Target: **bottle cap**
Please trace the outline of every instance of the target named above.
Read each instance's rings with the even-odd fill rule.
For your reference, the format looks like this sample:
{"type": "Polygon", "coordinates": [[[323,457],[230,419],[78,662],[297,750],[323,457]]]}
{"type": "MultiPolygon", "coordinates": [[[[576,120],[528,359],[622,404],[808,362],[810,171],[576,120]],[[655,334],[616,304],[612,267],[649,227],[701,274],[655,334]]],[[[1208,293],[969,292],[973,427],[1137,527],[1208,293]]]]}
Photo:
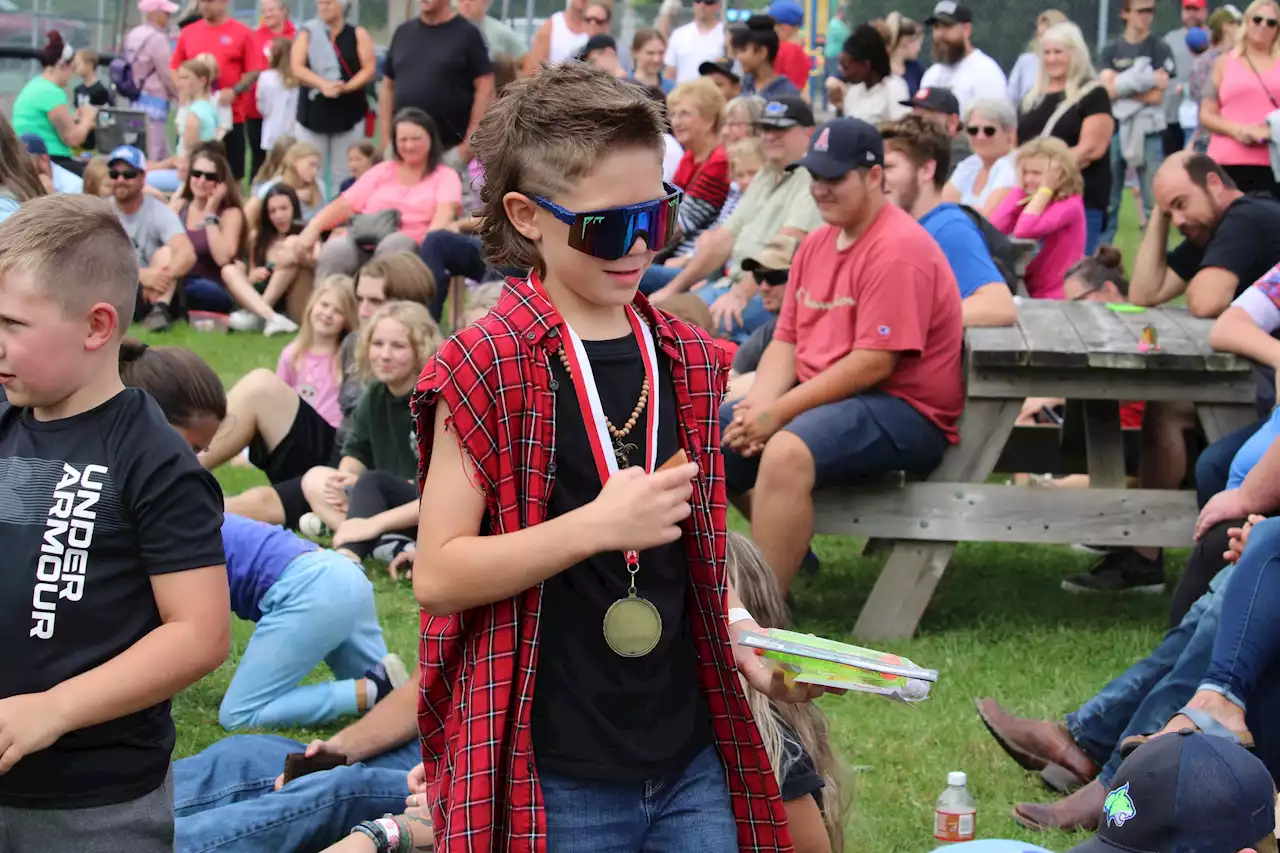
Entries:
{"type": "Polygon", "coordinates": [[[967,777],[965,773],[960,771],[953,771],[948,774],[948,785],[954,787],[962,787],[966,785],[967,777]]]}

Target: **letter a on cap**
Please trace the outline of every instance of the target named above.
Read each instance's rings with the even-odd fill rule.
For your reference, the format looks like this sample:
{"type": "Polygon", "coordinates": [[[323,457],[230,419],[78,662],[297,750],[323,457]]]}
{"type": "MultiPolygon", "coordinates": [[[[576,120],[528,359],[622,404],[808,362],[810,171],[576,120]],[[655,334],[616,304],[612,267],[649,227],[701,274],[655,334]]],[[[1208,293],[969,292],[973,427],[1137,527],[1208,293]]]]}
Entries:
{"type": "Polygon", "coordinates": [[[813,151],[826,152],[829,148],[829,138],[830,128],[823,128],[813,145],[813,151]]]}

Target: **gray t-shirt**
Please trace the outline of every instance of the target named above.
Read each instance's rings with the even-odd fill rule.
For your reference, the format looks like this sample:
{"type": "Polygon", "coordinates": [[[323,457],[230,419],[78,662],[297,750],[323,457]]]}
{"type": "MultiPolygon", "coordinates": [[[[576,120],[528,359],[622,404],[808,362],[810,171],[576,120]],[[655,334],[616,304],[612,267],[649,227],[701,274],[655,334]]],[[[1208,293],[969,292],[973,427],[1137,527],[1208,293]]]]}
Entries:
{"type": "Polygon", "coordinates": [[[513,60],[518,59],[526,54],[526,48],[524,43],[511,27],[490,15],[486,15],[480,28],[489,51],[491,61],[501,54],[513,60]]]}
{"type": "Polygon", "coordinates": [[[1148,57],[1153,70],[1163,70],[1172,78],[1178,74],[1178,68],[1172,51],[1167,43],[1154,35],[1150,35],[1141,42],[1134,44],[1121,37],[1115,39],[1107,44],[1101,52],[1099,70],[1112,70],[1118,73],[1123,73],[1134,66],[1134,61],[1140,57],[1148,57]]]}
{"type": "Polygon", "coordinates": [[[186,231],[178,215],[154,197],[144,195],[139,209],[134,214],[126,214],[120,211],[115,198],[111,197],[111,203],[135,248],[139,265],[144,268],[150,265],[150,261],[155,252],[176,236],[185,235],[186,231]]]}
{"type": "Polygon", "coordinates": [[[1194,64],[1194,57],[1186,43],[1187,28],[1183,27],[1172,31],[1166,34],[1163,40],[1172,52],[1176,69],[1176,75],[1171,75],[1176,82],[1172,82],[1166,91],[1165,104],[1166,118],[1170,125],[1179,126],[1178,110],[1183,97],[1178,91],[1179,85],[1188,85],[1194,64]]]}

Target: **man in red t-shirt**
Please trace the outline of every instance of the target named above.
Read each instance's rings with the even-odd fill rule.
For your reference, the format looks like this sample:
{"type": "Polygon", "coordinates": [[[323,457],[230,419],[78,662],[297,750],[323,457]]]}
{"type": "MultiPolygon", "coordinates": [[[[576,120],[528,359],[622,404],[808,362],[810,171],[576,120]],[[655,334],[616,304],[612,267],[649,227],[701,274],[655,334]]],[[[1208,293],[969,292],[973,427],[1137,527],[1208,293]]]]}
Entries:
{"type": "Polygon", "coordinates": [[[808,92],[812,65],[808,54],[797,38],[804,22],[804,12],[802,6],[793,0],[774,0],[766,13],[776,21],[775,29],[779,37],[779,49],[774,65],[776,72],[791,80],[803,94],[808,92]]]}
{"type": "Polygon", "coordinates": [[[813,179],[811,192],[827,224],[808,235],[795,255],[774,337],[761,359],[750,391],[742,402],[721,407],[727,486],[734,497],[750,493],[751,534],[786,590],[806,555],[813,528],[812,491],[896,470],[924,476],[936,467],[948,445],[958,441],[957,422],[965,400],[961,373],[962,313],[958,287],[945,255],[921,225],[883,197],[883,146],[878,131],[863,121],[843,117],[821,126],[812,138],[808,154],[791,167],[807,168],[813,179]]]}
{"type": "MultiPolygon", "coordinates": [[[[261,62],[262,71],[269,67],[271,47],[276,38],[294,39],[297,29],[288,16],[288,7],[284,0],[260,0],[260,25],[251,31],[252,47],[261,62]]],[[[253,81],[245,107],[245,120],[246,140],[251,160],[250,174],[255,175],[261,167],[266,154],[261,147],[261,134],[263,117],[257,107],[256,98],[256,83],[259,71],[249,71],[243,76],[253,81]]]]}
{"type": "Polygon", "coordinates": [[[261,52],[255,49],[252,31],[245,25],[227,15],[227,0],[200,0],[201,19],[183,28],[172,56],[171,68],[176,70],[183,63],[204,53],[212,54],[218,65],[218,102],[223,105],[231,104],[233,127],[223,140],[233,173],[238,180],[244,177],[247,146],[245,123],[253,99],[252,88],[258,73],[266,67],[261,52]]]}

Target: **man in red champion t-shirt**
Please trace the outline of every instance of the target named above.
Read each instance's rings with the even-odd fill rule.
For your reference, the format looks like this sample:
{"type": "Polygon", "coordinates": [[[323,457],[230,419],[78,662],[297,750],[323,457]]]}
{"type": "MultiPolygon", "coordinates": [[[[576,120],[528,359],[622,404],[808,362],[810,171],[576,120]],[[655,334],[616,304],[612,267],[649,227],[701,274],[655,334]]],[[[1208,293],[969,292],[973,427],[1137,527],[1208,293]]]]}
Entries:
{"type": "Polygon", "coordinates": [[[171,68],[176,70],[185,62],[204,53],[212,54],[218,65],[218,102],[223,105],[231,104],[233,125],[223,140],[233,173],[238,180],[244,177],[247,146],[245,123],[253,97],[252,88],[258,73],[267,67],[260,51],[255,50],[252,31],[245,25],[228,16],[228,0],[200,0],[199,6],[202,19],[189,24],[181,32],[171,60],[171,68]]]}
{"type": "Polygon", "coordinates": [[[812,173],[811,193],[826,224],[806,237],[794,257],[774,336],[759,363],[753,385],[742,402],[721,407],[726,481],[731,496],[738,498],[750,492],[751,535],[787,590],[808,550],[813,528],[812,491],[896,470],[924,476],[936,467],[948,445],[958,441],[957,422],[965,400],[961,373],[962,313],[958,287],[945,255],[925,229],[883,196],[883,146],[879,133],[866,122],[846,117],[826,123],[813,135],[808,154],[793,165],[812,173]]]}

